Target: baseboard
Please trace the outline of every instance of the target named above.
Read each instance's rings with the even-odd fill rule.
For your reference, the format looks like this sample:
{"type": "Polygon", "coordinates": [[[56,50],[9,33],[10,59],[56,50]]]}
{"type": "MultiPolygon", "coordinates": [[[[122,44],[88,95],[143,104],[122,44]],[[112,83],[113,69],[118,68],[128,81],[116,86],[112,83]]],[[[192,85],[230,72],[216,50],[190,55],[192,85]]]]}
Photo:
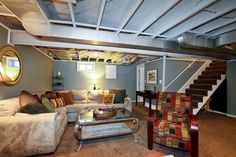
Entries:
{"type": "Polygon", "coordinates": [[[223,115],[234,118],[236,118],[236,115],[226,113],[213,110],[212,111],[212,112],[223,115]]]}

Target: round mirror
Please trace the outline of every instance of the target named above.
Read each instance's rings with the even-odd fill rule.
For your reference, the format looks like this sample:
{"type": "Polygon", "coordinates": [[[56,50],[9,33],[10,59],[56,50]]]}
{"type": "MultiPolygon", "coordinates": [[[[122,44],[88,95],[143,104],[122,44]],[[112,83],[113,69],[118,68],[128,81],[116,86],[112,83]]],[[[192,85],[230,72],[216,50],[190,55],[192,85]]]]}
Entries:
{"type": "Polygon", "coordinates": [[[21,57],[18,52],[14,47],[10,46],[5,46],[7,47],[3,47],[0,52],[0,80],[2,84],[9,85],[14,85],[18,83],[21,77],[22,73],[22,61],[21,57]]]}

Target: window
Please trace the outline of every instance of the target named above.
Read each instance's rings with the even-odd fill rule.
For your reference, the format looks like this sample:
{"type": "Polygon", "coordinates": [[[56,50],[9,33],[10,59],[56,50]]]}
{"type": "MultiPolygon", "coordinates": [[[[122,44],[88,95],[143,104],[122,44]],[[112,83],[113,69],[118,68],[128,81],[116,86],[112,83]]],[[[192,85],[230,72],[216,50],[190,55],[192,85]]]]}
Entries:
{"type": "Polygon", "coordinates": [[[80,62],[77,62],[77,71],[94,71],[95,69],[95,63],[80,62]]]}
{"type": "Polygon", "coordinates": [[[18,59],[14,57],[6,57],[7,67],[10,68],[19,68],[20,64],[18,59]]]}

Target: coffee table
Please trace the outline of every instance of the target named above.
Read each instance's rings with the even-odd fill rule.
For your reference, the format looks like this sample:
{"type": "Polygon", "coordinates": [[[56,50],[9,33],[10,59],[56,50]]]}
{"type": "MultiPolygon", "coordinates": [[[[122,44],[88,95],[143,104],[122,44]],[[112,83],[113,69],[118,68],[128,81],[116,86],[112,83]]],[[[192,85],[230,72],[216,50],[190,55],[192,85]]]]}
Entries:
{"type": "Polygon", "coordinates": [[[81,149],[83,141],[93,139],[95,139],[107,137],[118,136],[132,134],[138,131],[139,125],[138,119],[130,112],[124,108],[115,108],[116,112],[116,115],[110,118],[106,119],[96,119],[93,115],[93,110],[85,110],[79,113],[77,119],[74,130],[74,132],[76,139],[80,142],[79,146],[77,150],[78,151],[81,149]],[[124,123],[129,121],[131,121],[133,125],[126,125],[128,124],[124,123]]]}

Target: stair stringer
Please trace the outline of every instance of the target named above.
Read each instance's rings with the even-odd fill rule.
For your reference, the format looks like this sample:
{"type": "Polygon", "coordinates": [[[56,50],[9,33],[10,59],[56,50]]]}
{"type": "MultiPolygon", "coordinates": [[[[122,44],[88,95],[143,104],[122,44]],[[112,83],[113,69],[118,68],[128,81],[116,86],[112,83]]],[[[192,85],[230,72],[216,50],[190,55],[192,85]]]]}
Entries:
{"type": "Polygon", "coordinates": [[[191,86],[189,85],[194,83],[195,82],[193,81],[197,79],[199,75],[201,75],[203,71],[205,71],[206,68],[210,66],[208,65],[213,61],[209,60],[205,60],[207,61],[193,74],[195,75],[191,75],[193,76],[187,81],[186,82],[178,91],[178,93],[185,93],[185,90],[191,86]]]}
{"type": "Polygon", "coordinates": [[[225,75],[221,75],[221,79],[219,80],[217,80],[217,84],[216,85],[212,85],[212,90],[210,90],[208,91],[208,95],[203,97],[203,101],[198,103],[198,108],[193,109],[193,115],[196,115],[199,111],[205,104],[211,96],[220,85],[225,79],[227,77],[225,75]]]}

